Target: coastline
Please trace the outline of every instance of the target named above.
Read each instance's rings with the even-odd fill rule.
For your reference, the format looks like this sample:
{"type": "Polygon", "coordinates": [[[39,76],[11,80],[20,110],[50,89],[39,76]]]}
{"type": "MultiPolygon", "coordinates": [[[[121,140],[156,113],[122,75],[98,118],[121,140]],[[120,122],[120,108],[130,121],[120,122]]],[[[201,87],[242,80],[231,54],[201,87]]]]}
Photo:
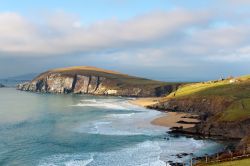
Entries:
{"type": "Polygon", "coordinates": [[[128,101],[130,102],[130,103],[138,106],[145,107],[156,104],[163,98],[159,97],[149,97],[147,98],[137,98],[133,100],[128,101]]]}
{"type": "Polygon", "coordinates": [[[190,128],[195,126],[196,125],[194,124],[199,122],[199,120],[191,118],[188,118],[192,115],[191,114],[179,112],[170,112],[168,111],[165,116],[160,117],[155,119],[152,121],[151,120],[151,124],[161,126],[172,128],[179,127],[177,128],[182,127],[184,129],[190,128]]]}
{"type": "MultiPolygon", "coordinates": [[[[169,128],[180,127],[184,128],[182,129],[190,128],[195,126],[195,123],[199,123],[199,121],[198,119],[190,118],[194,116],[195,115],[191,114],[182,112],[178,112],[169,111],[165,112],[164,112],[162,116],[155,118],[152,122],[151,120],[151,124],[158,126],[161,126],[169,128]]],[[[152,98],[140,98],[133,100],[130,101],[130,103],[136,105],[140,106],[145,107],[155,104],[160,100],[163,99],[160,97],[156,97],[152,98]]]]}
{"type": "MultiPolygon", "coordinates": [[[[192,128],[198,123],[200,123],[200,120],[198,119],[198,115],[193,114],[184,112],[162,111],[162,114],[158,117],[154,119],[150,122],[152,125],[165,127],[173,131],[180,129],[180,130],[192,128]]],[[[157,97],[155,98],[140,98],[133,100],[130,101],[130,103],[138,106],[145,107],[151,106],[155,104],[162,99],[161,97],[157,97]]],[[[227,152],[223,150],[222,151],[220,150],[213,154],[205,155],[198,157],[191,158],[194,163],[200,163],[204,162],[208,157],[212,162],[213,160],[215,155],[218,158],[223,158],[223,155],[227,155],[227,152]]],[[[183,164],[181,163],[175,162],[177,163],[168,162],[169,165],[174,165],[183,164]]],[[[176,156],[180,156],[181,159],[183,154],[184,153],[181,153],[176,156]]]]}

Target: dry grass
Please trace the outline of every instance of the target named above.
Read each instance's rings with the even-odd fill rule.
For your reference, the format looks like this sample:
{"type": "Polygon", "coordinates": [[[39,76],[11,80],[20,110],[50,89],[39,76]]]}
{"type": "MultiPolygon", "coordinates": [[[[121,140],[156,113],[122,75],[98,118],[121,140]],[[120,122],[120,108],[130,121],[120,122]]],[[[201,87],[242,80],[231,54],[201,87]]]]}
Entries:
{"type": "Polygon", "coordinates": [[[116,82],[118,87],[122,88],[125,87],[131,86],[135,87],[139,86],[143,86],[146,88],[150,87],[150,88],[154,87],[158,87],[168,85],[174,86],[178,84],[176,83],[172,83],[157,81],[139,77],[131,76],[114,71],[93,67],[87,66],[75,66],[73,67],[63,68],[53,69],[43,73],[38,76],[33,80],[37,80],[44,79],[49,75],[47,74],[62,74],[63,76],[74,77],[76,76],[74,75],[96,76],[108,78],[114,82],[116,82]]]}
{"type": "Polygon", "coordinates": [[[126,75],[115,71],[102,69],[100,68],[89,66],[72,66],[74,67],[63,68],[53,69],[49,71],[54,72],[67,72],[81,70],[94,71],[98,72],[102,72],[112,74],[126,75]]]}

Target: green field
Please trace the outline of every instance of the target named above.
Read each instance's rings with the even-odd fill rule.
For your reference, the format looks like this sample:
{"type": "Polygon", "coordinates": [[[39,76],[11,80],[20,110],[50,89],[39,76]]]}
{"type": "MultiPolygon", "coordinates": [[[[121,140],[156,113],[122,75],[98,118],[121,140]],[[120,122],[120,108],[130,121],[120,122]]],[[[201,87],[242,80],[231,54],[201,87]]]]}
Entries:
{"type": "Polygon", "coordinates": [[[188,98],[192,97],[203,98],[209,97],[210,98],[214,98],[218,97],[223,100],[224,99],[228,101],[231,101],[231,105],[227,107],[227,109],[221,113],[219,120],[224,121],[234,121],[242,119],[249,118],[250,116],[250,76],[244,76],[242,77],[234,78],[218,81],[214,81],[195,83],[187,84],[182,86],[176,91],[172,93],[165,98],[166,100],[171,99],[188,98]]]}
{"type": "Polygon", "coordinates": [[[232,79],[228,79],[220,81],[211,81],[207,82],[193,83],[184,85],[175,92],[172,93],[167,97],[172,98],[176,98],[188,96],[192,95],[195,96],[215,96],[213,95],[220,96],[236,98],[240,98],[238,99],[250,97],[250,76],[244,76],[238,78],[232,79]],[[231,82],[231,81],[235,80],[235,82],[231,82]]]}
{"type": "Polygon", "coordinates": [[[223,114],[220,119],[220,120],[225,121],[234,121],[238,119],[250,117],[250,99],[248,98],[244,99],[243,99],[235,101],[232,105],[231,104],[223,114]]]}
{"type": "Polygon", "coordinates": [[[243,159],[241,160],[231,161],[214,164],[210,164],[206,166],[250,166],[250,159],[243,159]]]}

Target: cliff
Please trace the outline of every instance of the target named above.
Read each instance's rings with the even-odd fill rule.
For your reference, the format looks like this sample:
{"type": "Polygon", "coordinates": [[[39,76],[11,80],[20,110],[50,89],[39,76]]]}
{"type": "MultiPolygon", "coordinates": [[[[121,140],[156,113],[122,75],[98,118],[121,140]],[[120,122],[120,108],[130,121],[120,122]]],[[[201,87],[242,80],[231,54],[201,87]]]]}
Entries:
{"type": "MultiPolygon", "coordinates": [[[[243,76],[245,77],[232,78],[224,80],[217,81],[213,81],[189,84],[181,86],[177,91],[173,92],[163,99],[158,103],[149,107],[152,108],[167,111],[167,110],[192,113],[198,115],[201,122],[197,124],[192,128],[184,129],[178,128],[171,131],[174,133],[179,133],[199,135],[203,136],[212,137],[240,139],[244,140],[250,136],[250,76],[243,76]]],[[[250,145],[245,143],[245,146],[249,146],[250,151],[250,145]]]]}
{"type": "Polygon", "coordinates": [[[174,83],[168,83],[157,81],[131,76],[116,72],[108,70],[101,69],[93,67],[80,66],[80,67],[61,68],[59,69],[50,70],[39,75],[31,81],[17,85],[17,89],[25,91],[39,92],[50,93],[69,93],[82,94],[107,95],[122,96],[145,97],[160,96],[168,94],[177,89],[180,84],[174,83]]]}

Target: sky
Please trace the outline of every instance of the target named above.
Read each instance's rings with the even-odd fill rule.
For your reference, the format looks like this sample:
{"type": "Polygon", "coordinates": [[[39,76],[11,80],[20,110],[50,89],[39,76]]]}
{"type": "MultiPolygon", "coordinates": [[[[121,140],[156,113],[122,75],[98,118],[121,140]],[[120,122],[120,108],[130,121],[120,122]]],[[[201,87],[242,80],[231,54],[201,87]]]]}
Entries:
{"type": "Polygon", "coordinates": [[[4,78],[31,73],[39,73],[53,68],[73,66],[93,66],[158,80],[169,81],[195,81],[217,79],[221,77],[234,76],[250,74],[250,0],[204,0],[200,1],[194,0],[86,0],[35,0],[0,0],[0,78],[4,78]]]}

